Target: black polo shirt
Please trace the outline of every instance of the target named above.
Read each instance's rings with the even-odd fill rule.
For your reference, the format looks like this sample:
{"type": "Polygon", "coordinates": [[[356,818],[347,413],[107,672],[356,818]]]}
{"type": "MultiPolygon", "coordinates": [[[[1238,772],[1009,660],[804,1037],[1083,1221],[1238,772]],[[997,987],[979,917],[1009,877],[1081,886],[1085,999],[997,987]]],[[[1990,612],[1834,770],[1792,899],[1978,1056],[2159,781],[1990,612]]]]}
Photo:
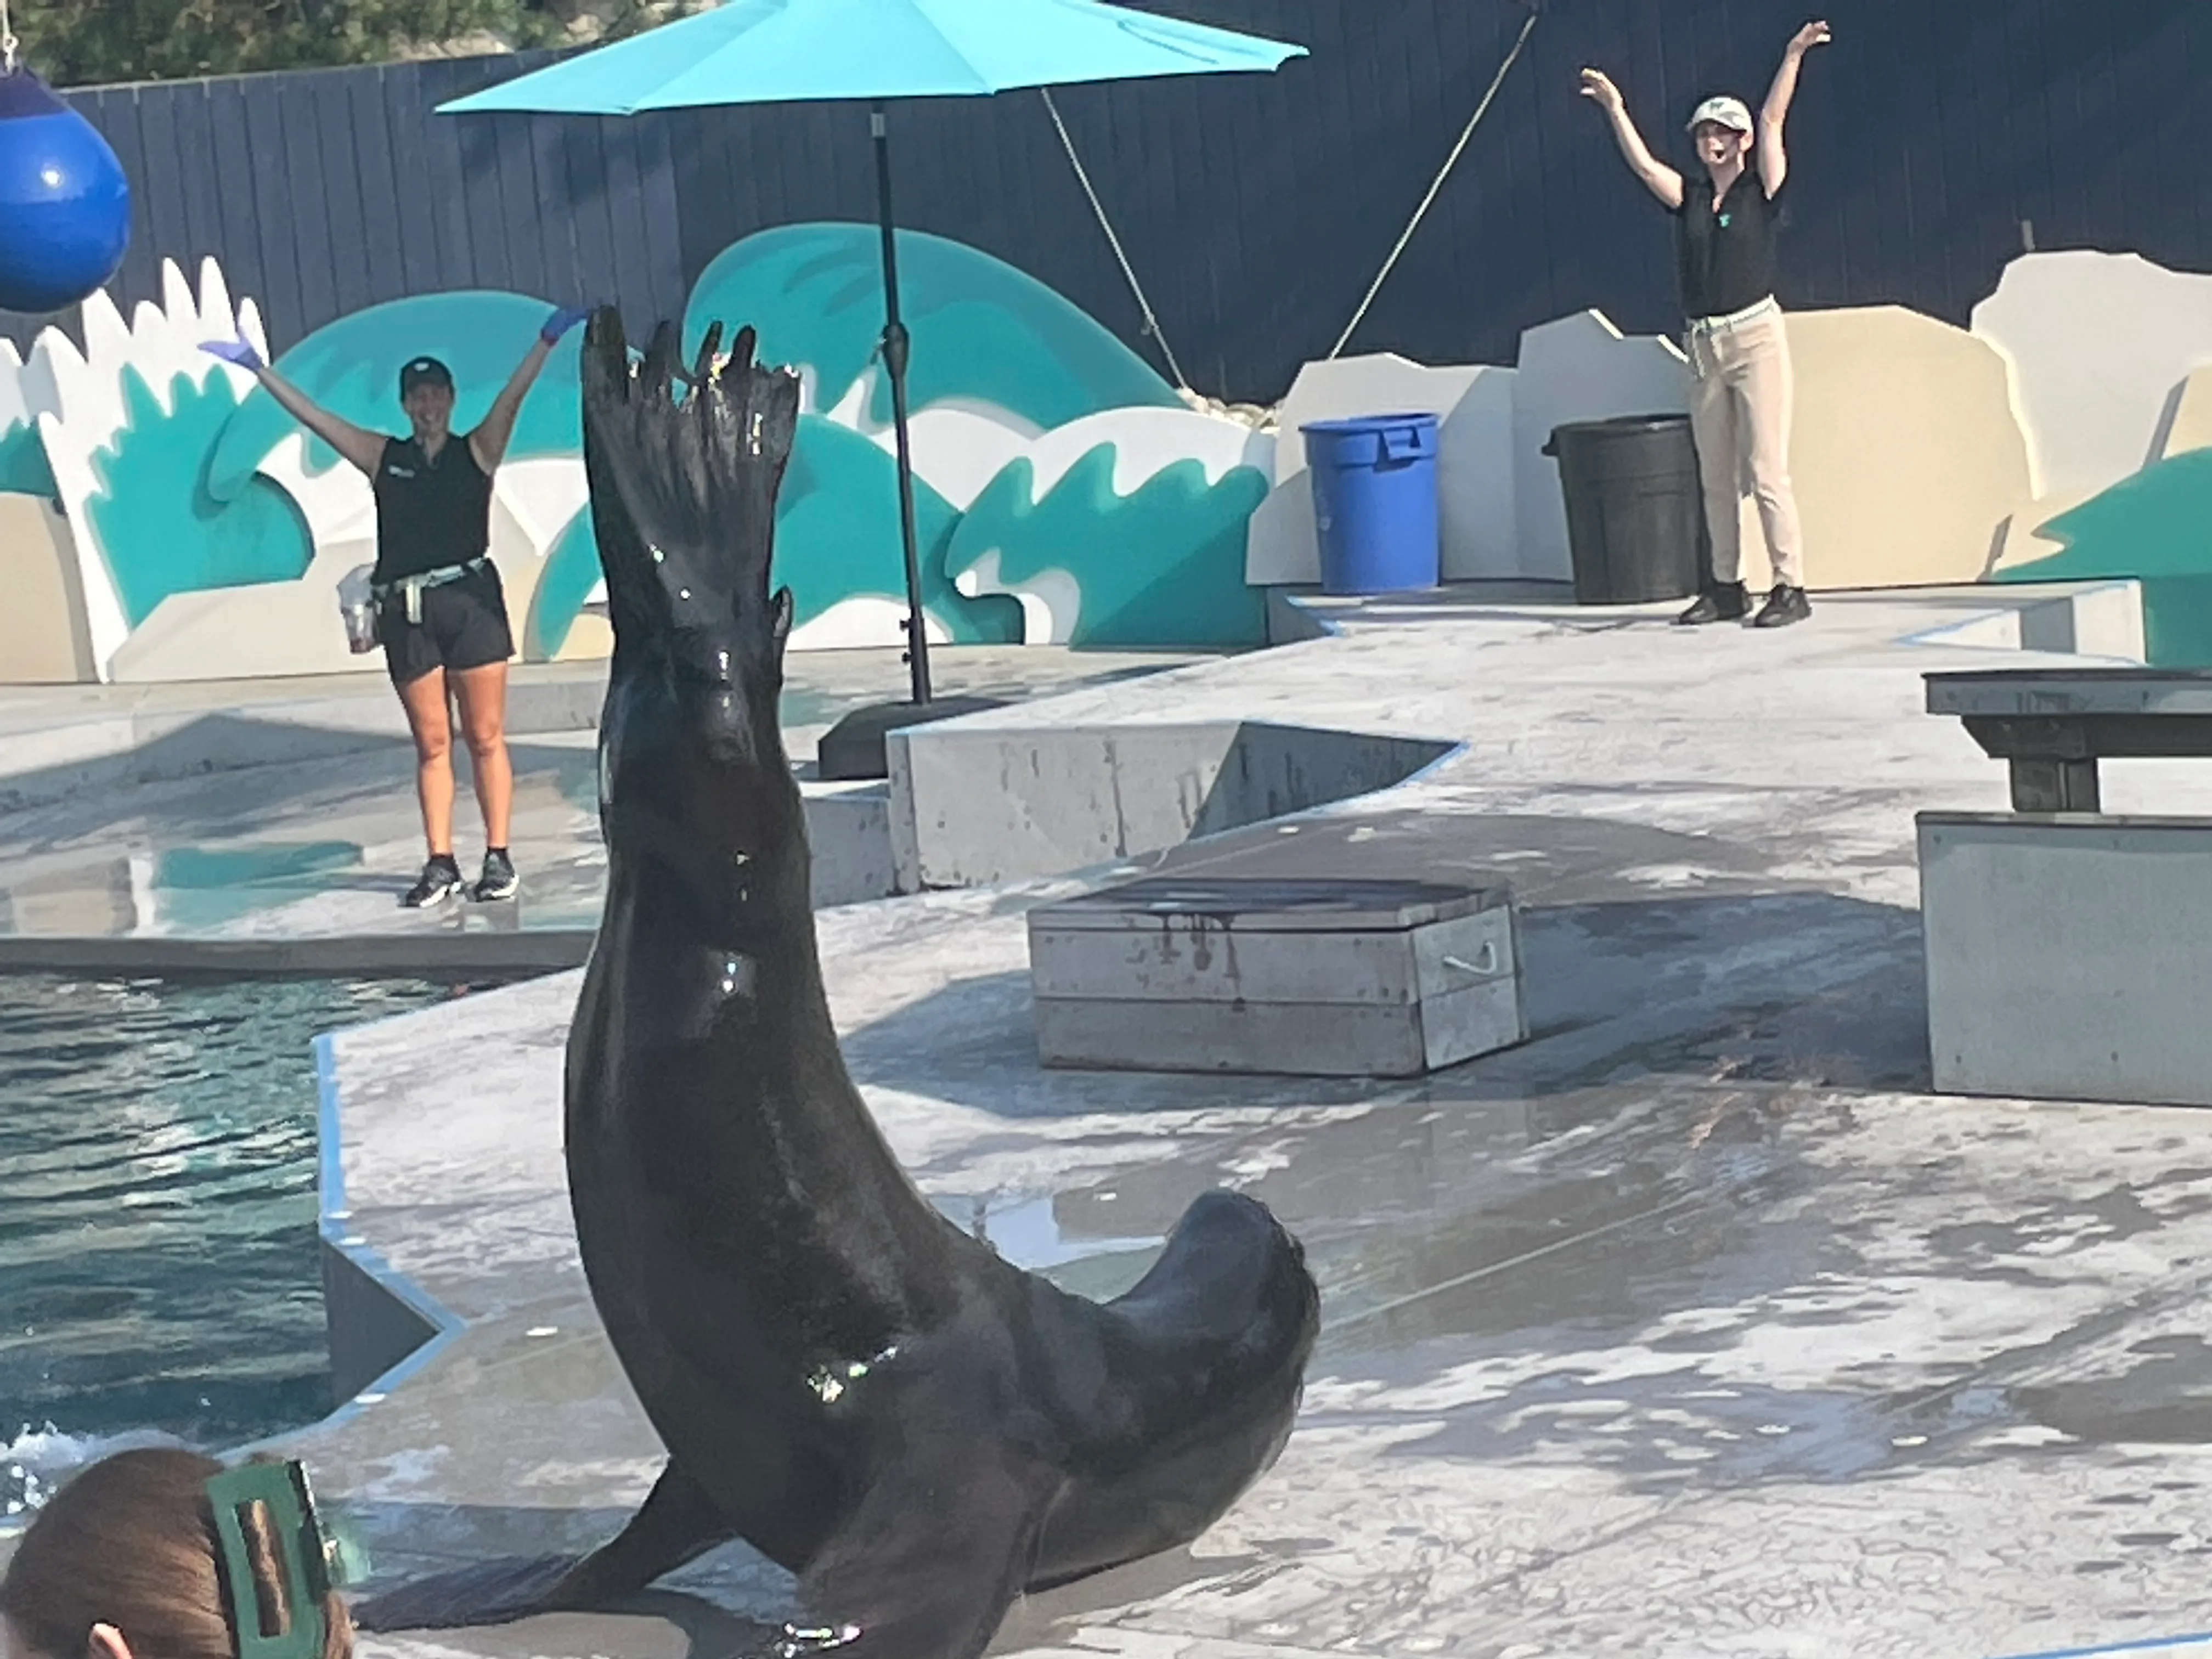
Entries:
{"type": "Polygon", "coordinates": [[[1782,192],[1769,198],[1755,167],[1747,167],[1722,199],[1717,214],[1711,180],[1701,169],[1685,178],[1682,205],[1676,210],[1679,285],[1685,314],[1691,318],[1728,315],[1746,308],[1774,294],[1776,228],[1782,192]]]}
{"type": "Polygon", "coordinates": [[[377,514],[378,550],[373,576],[374,582],[387,583],[441,568],[465,563],[487,552],[492,480],[477,462],[466,438],[454,434],[441,447],[434,461],[425,456],[420,444],[412,438],[388,438],[373,483],[377,514]]]}

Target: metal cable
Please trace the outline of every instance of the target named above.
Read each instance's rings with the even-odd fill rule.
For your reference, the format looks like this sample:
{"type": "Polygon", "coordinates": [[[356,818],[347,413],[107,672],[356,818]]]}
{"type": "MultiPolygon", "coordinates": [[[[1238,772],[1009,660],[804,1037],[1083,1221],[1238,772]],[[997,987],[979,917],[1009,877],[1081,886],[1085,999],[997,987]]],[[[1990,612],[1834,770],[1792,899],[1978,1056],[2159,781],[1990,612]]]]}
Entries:
{"type": "Polygon", "coordinates": [[[1160,327],[1157,318],[1074,146],[1048,88],[1040,88],[1042,98],[1075,173],[1142,314],[1145,331],[1157,342],[1180,390],[1189,391],[1189,386],[1160,327]]]}
{"type": "Polygon", "coordinates": [[[12,28],[9,0],[0,0],[0,74],[11,75],[16,71],[19,41],[12,28]]]}
{"type": "Polygon", "coordinates": [[[1499,68],[1468,124],[1360,303],[1359,307],[1327,356],[1332,360],[1337,357],[1364,318],[1380,290],[1437,198],[1522,50],[1537,21],[1540,7],[1533,7],[1514,45],[1499,68]]]}

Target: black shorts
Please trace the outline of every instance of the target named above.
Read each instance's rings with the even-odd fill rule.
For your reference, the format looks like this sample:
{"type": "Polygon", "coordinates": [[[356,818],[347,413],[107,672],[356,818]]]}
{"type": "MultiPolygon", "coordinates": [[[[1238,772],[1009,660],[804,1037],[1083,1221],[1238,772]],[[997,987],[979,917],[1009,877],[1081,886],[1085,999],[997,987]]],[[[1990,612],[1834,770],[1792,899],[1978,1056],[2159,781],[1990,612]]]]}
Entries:
{"type": "Polygon", "coordinates": [[[404,592],[395,590],[386,599],[378,613],[379,632],[392,683],[404,685],[438,668],[459,672],[506,661],[514,653],[501,583],[496,568],[488,563],[465,577],[421,591],[420,623],[407,623],[404,592]]]}

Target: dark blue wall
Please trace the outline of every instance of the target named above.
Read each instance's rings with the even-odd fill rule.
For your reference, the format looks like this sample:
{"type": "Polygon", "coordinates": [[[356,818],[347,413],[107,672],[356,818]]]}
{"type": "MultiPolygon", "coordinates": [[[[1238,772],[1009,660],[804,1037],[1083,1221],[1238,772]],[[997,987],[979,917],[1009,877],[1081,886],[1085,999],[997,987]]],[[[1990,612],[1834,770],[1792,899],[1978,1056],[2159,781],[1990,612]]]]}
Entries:
{"type": "MultiPolygon", "coordinates": [[[[635,325],[678,311],[691,276],[737,236],[795,219],[873,216],[866,113],[856,106],[778,106],[615,121],[429,115],[435,103],[544,60],[507,58],[88,91],[75,100],[113,140],[137,187],[138,234],[118,297],[150,297],[161,257],[219,256],[234,290],[260,300],[279,347],[343,311],[415,291],[475,285],[618,300],[635,325]]],[[[1961,322],[2033,228],[2037,246],[2135,250],[2172,267],[2212,270],[2212,6],[2203,0],[1834,0],[1836,42],[1810,60],[1790,134],[1794,178],[1783,297],[1799,307],[1896,301],[1961,322]]],[[[1204,390],[1267,399],[1335,338],[1528,14],[1520,0],[1172,0],[1158,9],[1305,43],[1313,55],[1276,74],[1063,89],[1060,103],[1185,368],[1204,390]]],[[[1810,0],[1547,0],[1527,52],[1351,349],[1390,349],[1429,360],[1509,360],[1522,327],[1592,304],[1632,331],[1673,324],[1668,222],[1620,165],[1601,117],[1575,94],[1576,70],[1592,62],[1613,71],[1656,146],[1686,160],[1679,126],[1697,98],[1719,88],[1756,100],[1810,0]]],[[[901,222],[984,247],[1049,283],[1139,346],[1138,317],[1035,93],[902,106],[893,112],[901,222]]]]}

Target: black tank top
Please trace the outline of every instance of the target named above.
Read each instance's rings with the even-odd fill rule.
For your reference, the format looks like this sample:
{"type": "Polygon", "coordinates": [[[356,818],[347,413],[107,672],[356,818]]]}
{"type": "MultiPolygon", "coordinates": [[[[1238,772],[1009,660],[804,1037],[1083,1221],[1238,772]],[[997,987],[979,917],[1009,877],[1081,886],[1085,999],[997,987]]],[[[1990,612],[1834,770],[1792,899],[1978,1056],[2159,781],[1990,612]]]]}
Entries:
{"type": "Polygon", "coordinates": [[[465,563],[487,552],[492,480],[477,464],[466,438],[454,434],[441,447],[434,462],[427,459],[415,439],[387,439],[373,485],[377,511],[378,551],[372,580],[386,584],[441,568],[465,563]]]}
{"type": "Polygon", "coordinates": [[[1751,307],[1775,292],[1777,233],[1782,192],[1768,198],[1755,167],[1747,167],[1729,190],[1716,213],[1712,182],[1701,172],[1685,179],[1683,205],[1676,210],[1678,271],[1683,310],[1688,318],[1728,315],[1751,307]]]}

